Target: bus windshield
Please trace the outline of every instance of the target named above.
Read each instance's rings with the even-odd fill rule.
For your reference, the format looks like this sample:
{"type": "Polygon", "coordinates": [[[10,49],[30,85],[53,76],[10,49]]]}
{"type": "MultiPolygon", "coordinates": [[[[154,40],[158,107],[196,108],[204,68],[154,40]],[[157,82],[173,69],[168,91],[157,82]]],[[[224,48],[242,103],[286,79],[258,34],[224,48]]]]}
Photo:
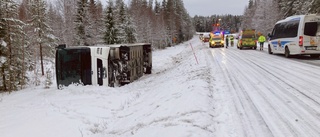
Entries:
{"type": "Polygon", "coordinates": [[[62,85],[66,86],[71,84],[74,83],[81,83],[85,85],[92,84],[91,75],[91,62],[90,49],[88,48],[75,48],[67,49],[61,48],[56,51],[56,69],[57,85],[62,85]]]}

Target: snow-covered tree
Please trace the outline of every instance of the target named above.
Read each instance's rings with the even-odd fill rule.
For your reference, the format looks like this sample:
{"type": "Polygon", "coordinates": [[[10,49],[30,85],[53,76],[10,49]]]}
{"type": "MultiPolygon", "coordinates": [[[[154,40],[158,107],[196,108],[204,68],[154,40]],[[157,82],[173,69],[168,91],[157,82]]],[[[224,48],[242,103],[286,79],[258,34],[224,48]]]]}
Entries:
{"type": "MultiPolygon", "coordinates": [[[[61,27],[62,29],[63,30],[59,30],[60,28],[55,29],[55,31],[59,31],[63,34],[62,39],[58,34],[60,42],[61,43],[63,43],[69,46],[73,46],[77,45],[76,35],[76,31],[75,27],[76,25],[75,18],[76,20],[77,4],[77,0],[56,0],[56,3],[54,3],[56,11],[62,18],[63,23],[61,27]]],[[[53,23],[55,23],[54,20],[52,19],[50,20],[53,20],[53,23]]],[[[56,32],[54,33],[58,33],[60,32],[56,32]]]]}
{"type": "Polygon", "coordinates": [[[103,13],[102,9],[102,5],[100,1],[93,0],[89,0],[88,9],[88,27],[87,36],[89,36],[88,39],[89,44],[92,45],[99,43],[100,43],[102,37],[101,35],[101,31],[99,31],[103,29],[103,19],[102,13],[103,13]]]}
{"type": "Polygon", "coordinates": [[[257,6],[254,0],[249,0],[249,2],[248,6],[246,6],[243,16],[242,21],[241,27],[244,29],[247,28],[252,28],[253,24],[253,19],[254,21],[253,17],[256,9],[256,5],[257,6]]]}
{"type": "MultiPolygon", "coordinates": [[[[39,52],[41,67],[41,72],[42,76],[44,76],[44,72],[43,59],[45,55],[46,52],[46,56],[52,56],[54,52],[54,48],[57,44],[56,42],[57,38],[53,35],[53,31],[49,25],[48,24],[49,20],[46,9],[47,8],[46,3],[42,0],[34,0],[30,2],[30,9],[31,17],[29,25],[30,25],[32,32],[29,32],[29,35],[32,36],[32,42],[35,46],[39,47],[39,52]]],[[[36,59],[35,57],[36,61],[37,63],[37,57],[36,59]]]]}
{"type": "Polygon", "coordinates": [[[47,69],[46,72],[46,79],[44,84],[45,86],[45,88],[50,88],[50,87],[52,84],[52,73],[50,69],[47,69]]]}
{"type": "MultiPolygon", "coordinates": [[[[133,23],[133,21],[130,15],[128,14],[126,14],[125,17],[126,22],[125,23],[125,27],[126,25],[125,30],[126,40],[124,40],[128,43],[133,43],[137,42],[137,38],[136,27],[133,23]]],[[[125,10],[128,11],[128,9],[125,10]]]]}
{"type": "Polygon", "coordinates": [[[119,43],[127,43],[126,34],[126,20],[127,22],[126,14],[127,14],[125,10],[125,5],[123,1],[124,0],[116,0],[115,7],[115,12],[114,10],[116,22],[116,27],[118,30],[117,38],[119,43]]]}
{"type": "Polygon", "coordinates": [[[65,43],[64,38],[64,28],[65,30],[64,25],[64,21],[63,17],[59,12],[54,5],[50,4],[48,7],[49,9],[47,13],[47,15],[50,21],[48,21],[48,25],[50,26],[53,31],[52,34],[58,38],[58,42],[56,43],[62,44],[60,43],[65,43]]]}
{"type": "Polygon", "coordinates": [[[309,9],[309,13],[316,13],[316,14],[320,13],[320,0],[312,0],[311,5],[309,9]]]}
{"type": "MultiPolygon", "coordinates": [[[[282,14],[286,17],[290,16],[295,15],[307,14],[312,5],[312,0],[279,0],[279,7],[282,14]]],[[[317,1],[319,0],[314,0],[317,1]]]]}
{"type": "Polygon", "coordinates": [[[118,43],[118,38],[117,33],[118,35],[118,29],[116,27],[115,16],[114,11],[114,7],[113,2],[114,1],[110,0],[108,2],[108,4],[105,10],[104,20],[105,28],[104,35],[103,39],[105,44],[114,44],[118,43]]]}
{"type": "Polygon", "coordinates": [[[81,46],[84,45],[88,46],[90,45],[89,42],[88,37],[91,37],[88,31],[88,28],[91,27],[89,23],[88,8],[88,1],[86,0],[78,0],[77,5],[77,11],[75,23],[76,23],[76,37],[77,45],[81,46]]]}
{"type": "Polygon", "coordinates": [[[12,0],[2,0],[0,4],[0,12],[1,10],[0,19],[0,71],[0,77],[1,75],[0,84],[0,90],[7,91],[12,91],[17,90],[22,87],[25,83],[25,69],[23,68],[24,64],[23,60],[24,36],[23,28],[25,24],[20,20],[18,18],[18,10],[17,6],[18,6],[16,2],[12,0]]]}

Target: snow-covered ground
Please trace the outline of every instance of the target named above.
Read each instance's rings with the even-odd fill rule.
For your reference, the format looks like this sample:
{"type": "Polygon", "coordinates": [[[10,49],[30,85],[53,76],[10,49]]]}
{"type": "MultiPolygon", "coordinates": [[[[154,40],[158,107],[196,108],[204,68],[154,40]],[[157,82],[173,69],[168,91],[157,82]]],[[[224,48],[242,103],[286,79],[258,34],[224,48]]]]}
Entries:
{"type": "Polygon", "coordinates": [[[207,43],[203,44],[196,36],[191,41],[153,53],[153,72],[128,85],[116,88],[92,86],[70,86],[62,90],[57,90],[56,85],[52,85],[50,89],[45,89],[41,87],[34,87],[10,94],[4,93],[0,94],[0,137],[7,137],[248,137],[262,137],[266,136],[285,137],[291,136],[304,137],[320,137],[320,67],[285,58],[281,56],[267,54],[266,49],[262,51],[254,50],[238,50],[235,46],[227,49],[223,48],[209,48],[207,43]]]}

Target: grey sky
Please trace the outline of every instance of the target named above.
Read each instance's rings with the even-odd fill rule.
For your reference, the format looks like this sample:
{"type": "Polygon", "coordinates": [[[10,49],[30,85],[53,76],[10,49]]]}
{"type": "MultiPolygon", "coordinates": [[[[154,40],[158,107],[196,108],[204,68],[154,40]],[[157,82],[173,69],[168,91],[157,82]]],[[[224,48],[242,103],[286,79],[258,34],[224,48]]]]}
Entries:
{"type": "Polygon", "coordinates": [[[244,12],[245,6],[248,5],[249,1],[250,0],[183,0],[185,7],[189,13],[192,17],[196,15],[208,16],[216,14],[219,15],[229,14],[236,15],[242,15],[244,12]]]}
{"type": "MultiPolygon", "coordinates": [[[[241,15],[244,13],[244,9],[247,4],[248,6],[249,0],[183,0],[185,8],[186,8],[190,16],[192,17],[196,15],[207,16],[216,15],[214,14],[221,15],[229,14],[236,15],[241,15]]],[[[106,1],[107,0],[100,0],[105,6],[106,1]]],[[[130,0],[124,0],[128,3],[129,3],[130,0]]],[[[163,1],[161,0],[156,0],[159,1],[163,1]]]]}

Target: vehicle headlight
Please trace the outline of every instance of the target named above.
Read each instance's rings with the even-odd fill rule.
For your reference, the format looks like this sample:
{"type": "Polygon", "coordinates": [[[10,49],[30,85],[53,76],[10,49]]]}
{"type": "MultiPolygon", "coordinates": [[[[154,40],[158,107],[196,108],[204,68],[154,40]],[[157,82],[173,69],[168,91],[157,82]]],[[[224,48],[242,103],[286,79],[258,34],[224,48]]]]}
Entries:
{"type": "Polygon", "coordinates": [[[224,44],[224,41],[221,41],[222,44],[224,44]]]}
{"type": "Polygon", "coordinates": [[[211,44],[215,44],[214,40],[213,42],[212,40],[211,44]]]}

